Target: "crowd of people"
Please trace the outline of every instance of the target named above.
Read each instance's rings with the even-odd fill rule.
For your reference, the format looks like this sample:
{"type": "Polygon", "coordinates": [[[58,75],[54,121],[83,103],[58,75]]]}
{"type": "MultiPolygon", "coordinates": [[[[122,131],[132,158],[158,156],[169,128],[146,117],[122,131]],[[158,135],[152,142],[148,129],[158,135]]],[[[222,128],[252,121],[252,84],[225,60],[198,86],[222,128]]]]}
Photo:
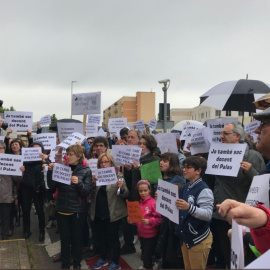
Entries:
{"type": "MultiPolygon", "coordinates": [[[[0,203],[1,237],[6,241],[13,233],[15,220],[17,226],[20,226],[20,213],[22,209],[23,238],[27,239],[32,236],[30,214],[32,203],[34,203],[39,223],[39,242],[44,241],[46,227],[44,209],[44,200],[55,202],[55,213],[50,214],[47,228],[56,223],[60,236],[62,269],[69,269],[72,263],[74,269],[81,269],[82,249],[91,245],[91,256],[100,256],[91,269],[98,269],[109,264],[108,269],[121,269],[119,261],[120,255],[136,253],[134,242],[139,238],[141,250],[142,268],[147,269],[157,268],[168,269],[205,269],[207,265],[217,268],[230,268],[230,240],[227,234],[230,229],[232,220],[251,228],[251,234],[256,247],[262,254],[270,248],[269,241],[262,241],[263,237],[269,238],[270,223],[269,219],[270,211],[261,204],[254,208],[244,204],[254,176],[267,172],[266,165],[270,157],[270,109],[253,116],[262,122],[256,130],[259,139],[256,144],[248,142],[237,177],[205,174],[208,155],[204,153],[191,156],[189,152],[184,152],[181,147],[181,141],[177,138],[178,154],[168,152],[161,154],[155,137],[147,130],[143,133],[139,130],[124,128],[119,131],[120,139],[107,133],[107,137],[89,137],[84,142],[69,146],[63,156],[61,147],[55,155],[55,163],[50,161],[50,155],[44,148],[41,142],[33,140],[31,130],[27,131],[29,147],[41,147],[41,161],[27,161],[21,166],[22,176],[11,176],[0,173],[0,203]],[[153,184],[142,178],[140,167],[158,160],[163,180],[178,186],[178,197],[174,203],[179,211],[179,225],[169,219],[156,211],[156,201],[158,197],[157,184],[153,184]],[[126,164],[117,168],[113,157],[108,150],[114,145],[137,145],[142,149],[139,163],[134,160],[132,164],[126,164]],[[96,184],[99,178],[89,168],[89,159],[97,159],[97,168],[115,168],[118,181],[114,184],[101,186],[96,184]],[[70,185],[54,181],[52,176],[56,162],[70,167],[72,173],[70,185]],[[125,201],[138,201],[143,214],[142,221],[133,223],[129,220],[125,201]],[[120,247],[119,232],[123,235],[124,245],[120,247]]],[[[239,144],[246,142],[246,137],[242,125],[235,123],[229,123],[223,129],[221,135],[222,143],[239,144]]],[[[25,143],[20,139],[9,139],[12,129],[8,129],[4,142],[0,141],[0,154],[20,155],[25,143]]],[[[39,126],[38,133],[42,131],[39,126]]]]}

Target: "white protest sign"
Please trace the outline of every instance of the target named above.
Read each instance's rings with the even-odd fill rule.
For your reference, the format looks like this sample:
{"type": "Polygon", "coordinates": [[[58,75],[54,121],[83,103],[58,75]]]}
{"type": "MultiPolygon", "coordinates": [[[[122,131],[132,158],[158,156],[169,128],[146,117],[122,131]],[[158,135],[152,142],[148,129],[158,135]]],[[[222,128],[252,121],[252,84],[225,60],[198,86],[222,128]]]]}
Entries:
{"type": "Polygon", "coordinates": [[[87,160],[89,161],[89,167],[92,172],[92,174],[96,175],[97,165],[97,163],[98,159],[93,159],[95,158],[87,160]]]}
{"type": "Polygon", "coordinates": [[[175,202],[178,198],[178,186],[176,185],[160,179],[158,181],[157,193],[156,210],[156,211],[169,219],[173,222],[177,224],[179,224],[179,211],[176,206],[175,202]]]}
{"type": "Polygon", "coordinates": [[[97,180],[96,184],[97,186],[108,185],[115,184],[117,182],[117,178],[116,174],[115,169],[114,167],[107,167],[109,168],[105,168],[97,169],[96,172],[97,180]]]}
{"type": "Polygon", "coordinates": [[[191,140],[191,148],[190,146],[191,155],[194,155],[200,153],[208,153],[210,148],[210,144],[207,138],[208,138],[208,133],[209,129],[204,127],[205,128],[203,128],[196,130],[192,133],[191,140]]]}
{"type": "Polygon", "coordinates": [[[61,142],[72,134],[72,133],[77,132],[83,134],[83,123],[73,123],[75,122],[69,123],[61,122],[57,122],[57,126],[59,138],[60,142],[61,142]]]}
{"type": "Polygon", "coordinates": [[[102,129],[104,128],[99,128],[97,135],[98,136],[107,137],[107,133],[102,129]]]}
{"type": "Polygon", "coordinates": [[[72,114],[75,115],[81,115],[96,114],[100,114],[101,112],[101,92],[89,92],[91,93],[87,93],[73,94],[72,99],[72,114]]]}
{"type": "Polygon", "coordinates": [[[33,130],[32,129],[32,123],[33,113],[31,112],[13,111],[4,111],[4,115],[5,121],[8,125],[8,128],[11,128],[18,131],[27,131],[27,129],[33,130]]]}
{"type": "Polygon", "coordinates": [[[236,177],[239,171],[240,167],[240,163],[243,159],[244,154],[247,146],[245,143],[241,144],[237,143],[230,144],[224,143],[212,143],[209,152],[206,174],[220,175],[236,177]]]}
{"type": "Polygon", "coordinates": [[[269,184],[270,174],[263,174],[265,175],[260,175],[254,176],[247,196],[246,201],[245,203],[251,206],[256,206],[258,202],[263,205],[267,208],[269,208],[269,184]]]}
{"type": "Polygon", "coordinates": [[[41,126],[47,126],[51,124],[51,120],[50,115],[46,115],[42,117],[39,122],[41,126]]]}
{"type": "Polygon", "coordinates": [[[37,134],[33,136],[33,142],[37,141],[42,143],[44,147],[44,149],[49,150],[54,149],[56,146],[56,133],[40,133],[42,134],[37,134]]]}
{"type": "Polygon", "coordinates": [[[192,132],[197,129],[199,129],[203,127],[203,125],[202,124],[198,124],[192,123],[190,124],[184,124],[183,126],[183,130],[180,137],[180,140],[186,140],[188,136],[189,137],[190,137],[192,132]]]}
{"type": "Polygon", "coordinates": [[[209,137],[209,141],[212,142],[221,142],[221,133],[225,125],[229,124],[230,123],[237,123],[239,119],[235,118],[218,118],[216,119],[211,119],[207,120],[207,126],[210,130],[209,137]]]}
{"type": "Polygon", "coordinates": [[[59,149],[61,147],[66,149],[67,148],[71,145],[75,145],[76,143],[76,142],[80,141],[78,142],[83,142],[83,141],[86,137],[80,133],[76,132],[72,133],[69,137],[64,140],[59,144],[56,147],[56,149],[59,149]]]}
{"type": "Polygon", "coordinates": [[[139,120],[134,123],[134,124],[136,127],[136,129],[143,131],[145,130],[145,127],[144,120],[139,120]]]}
{"type": "Polygon", "coordinates": [[[97,137],[98,129],[98,124],[96,123],[86,123],[86,127],[85,129],[86,133],[86,137],[97,137]]]}
{"type": "Polygon", "coordinates": [[[57,151],[55,147],[54,150],[53,148],[50,152],[50,157],[49,157],[51,161],[51,162],[55,162],[55,155],[57,151]]]}
{"type": "Polygon", "coordinates": [[[256,120],[252,122],[251,122],[248,124],[244,126],[245,133],[249,134],[253,134],[256,128],[260,126],[261,122],[256,120]]]}
{"type": "Polygon", "coordinates": [[[159,147],[162,154],[166,152],[178,153],[177,145],[176,140],[176,138],[174,134],[170,133],[158,133],[160,134],[156,134],[155,137],[157,141],[157,146],[159,147]]]}
{"type": "Polygon", "coordinates": [[[41,161],[42,159],[39,154],[41,153],[41,147],[34,147],[24,148],[24,147],[21,149],[22,153],[23,161],[41,161]]]}
{"type": "Polygon", "coordinates": [[[21,166],[23,166],[23,159],[21,155],[5,154],[0,154],[0,175],[7,175],[22,176],[22,172],[20,169],[21,166]]]}
{"type": "Polygon", "coordinates": [[[134,159],[139,165],[140,163],[140,159],[142,148],[138,147],[140,146],[132,145],[112,145],[112,155],[116,164],[116,166],[120,166],[124,164],[132,164],[134,159]]]}
{"type": "Polygon", "coordinates": [[[120,131],[121,129],[127,126],[127,118],[111,118],[110,120],[109,118],[108,127],[109,131],[112,133],[120,131]]]}
{"type": "Polygon", "coordinates": [[[71,177],[72,173],[71,172],[71,168],[67,166],[61,164],[55,163],[53,169],[52,180],[54,180],[54,181],[69,185],[71,184],[71,177]]]}
{"type": "Polygon", "coordinates": [[[149,124],[148,125],[151,130],[155,130],[155,129],[157,125],[157,121],[154,119],[150,119],[149,124]]]}
{"type": "Polygon", "coordinates": [[[0,136],[0,141],[4,141],[5,137],[6,136],[0,136]]]}
{"type": "Polygon", "coordinates": [[[270,248],[268,251],[263,254],[258,258],[252,262],[247,266],[243,269],[269,269],[270,267],[270,263],[269,265],[270,259],[270,248]]]}
{"type": "Polygon", "coordinates": [[[243,234],[242,225],[238,225],[233,219],[232,221],[232,229],[231,248],[231,269],[243,269],[244,267],[244,258],[243,239],[243,234]]]}
{"type": "Polygon", "coordinates": [[[96,115],[90,114],[92,115],[88,115],[88,123],[95,123],[99,125],[101,117],[101,115],[96,115]]]}

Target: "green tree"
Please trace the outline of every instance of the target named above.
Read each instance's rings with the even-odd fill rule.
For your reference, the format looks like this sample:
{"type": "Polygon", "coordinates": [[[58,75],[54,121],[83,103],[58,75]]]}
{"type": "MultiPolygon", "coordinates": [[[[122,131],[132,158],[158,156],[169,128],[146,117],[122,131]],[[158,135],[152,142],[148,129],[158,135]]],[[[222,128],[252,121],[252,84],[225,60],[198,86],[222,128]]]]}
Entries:
{"type": "Polygon", "coordinates": [[[51,124],[55,123],[58,119],[57,118],[55,114],[52,114],[50,118],[51,118],[51,124]]]}
{"type": "Polygon", "coordinates": [[[0,113],[4,113],[4,111],[16,111],[14,107],[12,106],[9,107],[11,108],[0,107],[0,113]]]}

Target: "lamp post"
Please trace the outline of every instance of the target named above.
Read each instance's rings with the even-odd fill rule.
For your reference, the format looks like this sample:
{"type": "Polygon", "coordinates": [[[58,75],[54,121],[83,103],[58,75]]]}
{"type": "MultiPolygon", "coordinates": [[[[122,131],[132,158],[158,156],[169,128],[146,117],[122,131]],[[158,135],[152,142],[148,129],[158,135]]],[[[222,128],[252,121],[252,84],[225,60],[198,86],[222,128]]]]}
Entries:
{"type": "Polygon", "coordinates": [[[164,85],[162,89],[164,93],[164,113],[163,126],[163,130],[165,134],[167,130],[167,91],[170,85],[170,79],[166,79],[158,81],[159,83],[164,85]]]}
{"type": "Polygon", "coordinates": [[[77,81],[71,81],[71,120],[72,118],[72,103],[73,89],[73,83],[77,83],[77,81]]]}

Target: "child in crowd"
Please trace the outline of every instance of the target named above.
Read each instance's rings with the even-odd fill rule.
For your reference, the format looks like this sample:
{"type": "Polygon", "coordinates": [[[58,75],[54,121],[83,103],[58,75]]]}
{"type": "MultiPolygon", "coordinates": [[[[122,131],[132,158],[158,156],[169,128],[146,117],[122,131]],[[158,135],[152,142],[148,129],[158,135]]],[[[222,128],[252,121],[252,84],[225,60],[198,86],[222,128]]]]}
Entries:
{"type": "Polygon", "coordinates": [[[176,225],[180,235],[182,253],[184,261],[185,269],[205,269],[209,253],[212,243],[212,235],[210,231],[210,223],[212,216],[213,206],[214,202],[213,193],[201,178],[203,176],[206,169],[207,163],[204,158],[196,156],[190,156],[183,161],[183,172],[185,179],[189,181],[183,188],[180,194],[180,198],[176,200],[176,205],[179,210],[179,225],[176,225]]]}
{"type": "Polygon", "coordinates": [[[161,223],[161,215],[156,212],[156,201],[151,196],[151,187],[150,183],[146,180],[140,180],[137,184],[137,189],[140,197],[140,201],[139,203],[144,217],[141,222],[136,223],[138,230],[138,235],[140,239],[141,247],[142,251],[143,267],[146,269],[153,269],[152,262],[152,257],[155,247],[157,243],[157,236],[159,231],[159,227],[161,223]]]}

